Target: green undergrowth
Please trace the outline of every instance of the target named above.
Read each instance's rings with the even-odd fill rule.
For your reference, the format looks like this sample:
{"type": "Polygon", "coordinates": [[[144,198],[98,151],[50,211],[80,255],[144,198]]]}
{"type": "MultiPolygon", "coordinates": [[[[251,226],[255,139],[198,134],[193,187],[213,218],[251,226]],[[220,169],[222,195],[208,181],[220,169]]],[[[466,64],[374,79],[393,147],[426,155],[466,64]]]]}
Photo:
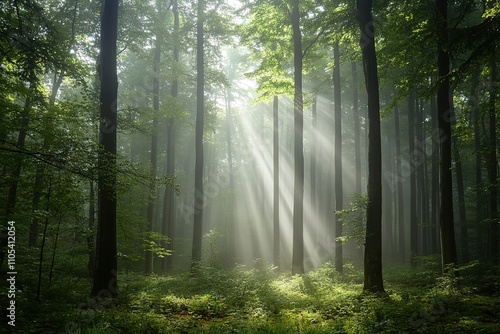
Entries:
{"type": "Polygon", "coordinates": [[[28,325],[22,333],[38,333],[42,328],[44,333],[104,334],[125,333],[140,334],[169,333],[500,333],[500,289],[498,281],[499,268],[489,267],[476,263],[460,268],[459,273],[450,269],[446,275],[440,275],[438,264],[432,259],[427,259],[416,270],[405,267],[391,267],[385,271],[387,297],[362,294],[362,274],[346,267],[346,274],[337,274],[331,263],[301,276],[292,276],[278,272],[275,268],[259,264],[253,269],[239,267],[229,270],[201,268],[194,273],[182,273],[167,275],[145,275],[130,273],[119,277],[120,297],[112,302],[89,299],[71,289],[54,292],[49,301],[31,306],[35,318],[18,319],[28,325]]]}

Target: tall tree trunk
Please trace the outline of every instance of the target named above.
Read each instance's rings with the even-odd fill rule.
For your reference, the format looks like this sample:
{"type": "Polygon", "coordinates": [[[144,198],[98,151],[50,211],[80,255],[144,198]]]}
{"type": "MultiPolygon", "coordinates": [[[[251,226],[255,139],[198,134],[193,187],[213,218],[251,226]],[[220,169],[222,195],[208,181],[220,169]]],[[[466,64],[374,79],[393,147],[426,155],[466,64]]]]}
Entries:
{"type": "Polygon", "coordinates": [[[436,0],[438,24],[438,74],[439,76],[437,97],[438,121],[441,134],[440,149],[440,210],[441,242],[443,271],[448,265],[457,264],[453,210],[453,198],[452,183],[451,162],[452,158],[451,149],[451,126],[449,118],[450,106],[449,63],[449,55],[444,46],[448,45],[448,37],[447,26],[448,18],[447,14],[448,8],[448,0],[436,0]]]}
{"type": "Polygon", "coordinates": [[[357,0],[357,11],[361,35],[360,44],[362,51],[365,79],[365,83],[368,96],[368,120],[369,124],[368,169],[368,199],[365,246],[364,271],[364,291],[376,293],[385,293],[382,274],[382,229],[381,225],[382,209],[381,155],[380,109],[378,79],[372,15],[372,0],[357,0]]]}
{"type": "Polygon", "coordinates": [[[303,144],[303,107],[302,84],[302,39],[300,27],[299,0],[293,0],[293,5],[291,17],[293,35],[294,55],[294,164],[295,168],[294,185],[293,230],[292,274],[304,274],[304,253],[303,230],[303,205],[304,183],[304,167],[303,144]]]}
{"type": "Polygon", "coordinates": [[[426,176],[425,172],[426,158],[426,152],[423,125],[423,101],[416,98],[415,121],[415,130],[417,146],[416,152],[417,158],[415,162],[416,164],[416,176],[417,196],[418,220],[421,224],[418,228],[418,254],[424,254],[424,246],[427,240],[425,236],[427,228],[426,226],[427,222],[426,218],[427,212],[427,207],[425,181],[426,176]]]}
{"type": "MultiPolygon", "coordinates": [[[[426,127],[424,123],[423,130],[423,145],[422,149],[424,152],[424,186],[425,192],[423,193],[422,200],[424,204],[422,211],[422,216],[425,223],[423,230],[424,232],[422,243],[423,243],[423,247],[424,255],[428,255],[432,254],[431,247],[431,235],[433,232],[432,227],[430,223],[431,219],[429,198],[430,184],[429,161],[429,156],[427,153],[427,148],[428,144],[427,139],[428,135],[426,127]]],[[[424,102],[422,98],[422,105],[424,105],[424,102]]],[[[427,119],[427,116],[424,116],[424,119],[427,119]]]]}
{"type": "MultiPolygon", "coordinates": [[[[484,221],[484,212],[486,211],[484,208],[482,172],[482,159],[481,136],[479,104],[477,93],[479,82],[480,68],[476,67],[473,77],[472,82],[471,98],[472,104],[471,106],[472,110],[474,137],[475,165],[475,185],[476,189],[475,196],[475,208],[476,216],[475,221],[478,223],[484,221]]],[[[477,233],[476,238],[476,242],[478,245],[479,253],[483,256],[483,233],[484,229],[480,229],[477,233]]]]}
{"type": "Polygon", "coordinates": [[[359,101],[358,92],[358,81],[357,66],[356,62],[352,62],[351,64],[353,83],[353,109],[354,129],[355,161],[355,193],[361,194],[361,154],[360,131],[360,125],[358,99],[359,101]]]}
{"type": "Polygon", "coordinates": [[[198,13],[197,24],[197,104],[196,127],[195,149],[196,153],[195,170],[194,199],[194,221],[192,247],[192,269],[199,264],[201,260],[202,244],[202,226],[204,199],[203,186],[203,137],[204,115],[204,45],[204,29],[203,25],[204,15],[204,0],[198,0],[197,13],[198,13]]]}
{"type": "Polygon", "coordinates": [[[396,159],[397,191],[398,204],[397,208],[398,216],[398,245],[399,259],[403,262],[405,262],[405,251],[406,247],[405,238],[405,222],[404,207],[403,178],[401,160],[401,145],[400,130],[399,111],[398,106],[396,103],[394,110],[395,131],[396,143],[396,159]]]}
{"type": "MultiPolygon", "coordinates": [[[[40,297],[41,289],[42,278],[43,264],[43,257],[45,246],[47,234],[47,230],[50,216],[47,214],[45,218],[45,221],[43,233],[42,240],[40,248],[39,256],[38,275],[38,279],[36,299],[38,301],[40,297]]],[[[51,187],[51,181],[49,180],[48,192],[47,193],[46,212],[48,213],[50,210],[51,187]]]]}
{"type": "Polygon", "coordinates": [[[415,100],[414,93],[412,90],[408,97],[408,125],[409,129],[408,133],[409,137],[409,157],[410,179],[410,262],[412,266],[416,266],[415,258],[418,254],[418,234],[417,211],[416,177],[415,170],[417,152],[415,148],[415,100]]]}
{"type": "MultiPolygon", "coordinates": [[[[469,250],[466,211],[465,193],[463,173],[462,164],[460,153],[460,149],[458,145],[458,139],[456,134],[452,134],[452,145],[454,160],[456,179],[458,199],[460,225],[460,240],[462,260],[465,264],[469,262],[469,250]]],[[[452,124],[450,125],[455,126],[456,122],[456,117],[454,105],[452,99],[450,102],[450,116],[452,124]]],[[[451,89],[451,94],[453,97],[453,89],[451,89]]]]}
{"type": "MultiPolygon", "coordinates": [[[[385,178],[382,183],[382,241],[384,258],[392,262],[395,256],[393,232],[394,229],[393,224],[394,219],[392,190],[393,186],[392,179],[385,178]]],[[[392,141],[389,137],[389,128],[390,124],[388,119],[384,119],[381,123],[381,130],[383,143],[382,146],[382,170],[390,175],[394,175],[393,166],[393,152],[392,141]]]]}
{"type": "Polygon", "coordinates": [[[435,254],[439,252],[439,243],[438,239],[439,231],[439,210],[440,205],[439,192],[439,155],[440,157],[439,148],[439,143],[440,139],[437,115],[437,107],[435,98],[431,96],[430,108],[431,112],[432,132],[432,144],[431,181],[432,185],[431,190],[431,225],[430,238],[431,254],[435,254]]]}
{"type": "Polygon", "coordinates": [[[116,146],[117,110],[117,62],[116,58],[117,50],[116,44],[117,40],[118,6],[119,0],[105,0],[103,4],[101,27],[100,68],[101,89],[100,94],[100,143],[101,147],[98,158],[98,224],[96,246],[96,264],[91,295],[98,297],[114,297],[118,295],[117,278],[116,214],[116,146]]]}
{"type": "Polygon", "coordinates": [[[50,289],[52,282],[53,275],[55,264],[55,260],[57,252],[57,249],[60,232],[60,227],[63,219],[62,215],[59,215],[58,223],[56,229],[55,234],[55,238],[52,252],[51,261],[49,272],[49,279],[48,286],[50,289]]]}
{"type": "MultiPolygon", "coordinates": [[[[164,201],[164,209],[162,229],[162,233],[169,238],[168,244],[164,245],[164,248],[172,252],[174,247],[175,203],[175,190],[174,186],[175,162],[175,137],[174,116],[170,116],[167,121],[167,164],[166,171],[168,178],[173,181],[165,186],[164,201]]],[[[179,21],[178,0],[172,0],[172,10],[174,22],[173,33],[174,42],[173,49],[173,58],[174,62],[173,79],[171,89],[171,95],[175,102],[178,96],[178,72],[177,67],[179,66],[180,46],[179,31],[180,25],[179,21]]],[[[166,256],[162,262],[162,271],[167,272],[172,269],[172,256],[166,256]]]]}
{"type": "Polygon", "coordinates": [[[226,230],[226,241],[227,245],[226,250],[226,266],[233,266],[235,258],[235,237],[236,239],[235,231],[235,212],[234,207],[235,203],[234,198],[235,194],[233,168],[232,133],[233,124],[232,117],[232,108],[231,104],[233,97],[231,87],[227,87],[226,108],[226,138],[228,161],[229,194],[228,215],[226,230]]]}
{"type": "MultiPolygon", "coordinates": [[[[279,213],[280,207],[280,190],[279,153],[279,101],[277,96],[275,96],[273,102],[273,262],[274,266],[279,267],[280,265],[280,217],[279,213]]],[[[311,159],[311,174],[315,170],[315,166],[313,166],[313,160],[315,157],[315,148],[313,143],[311,159]]],[[[311,187],[316,184],[313,180],[311,175],[311,187]]],[[[313,117],[313,124],[314,122],[314,115],[313,117]]]]}
{"type": "Polygon", "coordinates": [[[95,233],[94,234],[95,226],[95,193],[94,180],[90,180],[89,185],[89,202],[88,225],[88,233],[86,238],[87,242],[87,249],[89,256],[87,266],[88,273],[90,278],[92,278],[94,274],[95,262],[94,237],[95,233]]]}
{"type": "MultiPolygon", "coordinates": [[[[152,233],[153,229],[154,214],[156,203],[156,187],[158,139],[158,121],[160,105],[159,99],[160,83],[160,71],[161,49],[161,45],[160,34],[156,34],[155,39],[155,47],[153,63],[153,113],[150,154],[151,172],[150,170],[151,179],[149,187],[149,196],[147,210],[147,231],[152,233]]],[[[150,249],[145,251],[145,273],[150,275],[153,271],[153,254],[150,249]]],[[[161,2],[157,2],[158,8],[158,16],[161,17],[160,13],[161,11],[161,2]]]]}
{"type": "MultiPolygon", "coordinates": [[[[334,115],[335,121],[335,129],[334,133],[335,147],[334,165],[335,173],[335,200],[336,204],[335,209],[337,211],[343,209],[342,158],[342,129],[341,116],[342,112],[341,105],[340,69],[339,45],[337,42],[334,47],[334,67],[333,74],[335,111],[334,115]]],[[[335,214],[335,237],[337,238],[335,242],[335,267],[337,272],[342,273],[343,269],[343,256],[342,241],[339,239],[342,235],[342,222],[339,216],[335,214]]]]}
{"type": "Polygon", "coordinates": [[[318,188],[321,189],[321,187],[317,185],[317,180],[319,176],[318,169],[318,126],[317,103],[317,96],[314,94],[312,102],[311,114],[312,136],[310,168],[310,182],[311,204],[312,211],[319,214],[317,216],[317,221],[314,225],[314,232],[315,248],[316,252],[315,255],[319,257],[321,250],[321,242],[322,242],[320,234],[323,233],[321,226],[322,217],[320,213],[322,212],[318,200],[318,188]]]}
{"type": "Polygon", "coordinates": [[[488,165],[489,187],[489,203],[490,209],[489,238],[488,242],[489,248],[489,260],[494,263],[498,263],[498,201],[497,170],[498,166],[497,155],[497,142],[496,119],[496,100],[497,78],[496,59],[495,52],[492,53],[491,70],[490,95],[489,104],[489,160],[488,165]]]}

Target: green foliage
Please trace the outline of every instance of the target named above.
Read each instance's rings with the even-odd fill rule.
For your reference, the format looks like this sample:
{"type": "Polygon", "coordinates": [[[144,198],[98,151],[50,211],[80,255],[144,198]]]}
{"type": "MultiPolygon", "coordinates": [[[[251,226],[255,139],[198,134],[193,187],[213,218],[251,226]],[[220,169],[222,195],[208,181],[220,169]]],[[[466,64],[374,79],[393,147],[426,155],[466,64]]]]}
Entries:
{"type": "Polygon", "coordinates": [[[361,272],[355,278],[338,274],[330,263],[302,276],[279,275],[275,268],[257,260],[252,270],[239,266],[230,271],[209,267],[199,267],[194,274],[179,273],[168,276],[129,274],[120,275],[120,296],[114,305],[105,305],[102,301],[87,299],[88,282],[74,277],[60,280],[50,290],[44,303],[32,303],[30,293],[20,295],[20,300],[26,313],[21,313],[19,333],[36,333],[42,330],[56,331],[65,328],[68,333],[295,333],[460,333],[468,332],[481,333],[499,332],[500,326],[496,318],[500,308],[495,296],[500,295],[500,286],[488,287],[488,292],[481,286],[498,274],[500,268],[477,263],[458,268],[458,276],[450,270],[443,277],[435,257],[421,258],[421,266],[415,270],[405,267],[390,267],[386,275],[388,298],[381,298],[368,294],[362,294],[361,272]],[[72,289],[61,289],[69,285],[72,289]]]}
{"type": "Polygon", "coordinates": [[[494,5],[490,8],[485,10],[482,16],[485,19],[498,19],[499,16],[500,18],[500,3],[497,2],[493,4],[494,5]]]}
{"type": "Polygon", "coordinates": [[[148,251],[154,254],[160,258],[164,258],[166,256],[170,256],[172,252],[171,250],[165,248],[164,245],[170,244],[170,238],[158,232],[150,231],[145,232],[143,241],[144,243],[144,251],[148,251]]]}
{"type": "Polygon", "coordinates": [[[220,253],[220,246],[219,244],[223,236],[222,234],[217,231],[217,229],[212,229],[203,236],[205,243],[204,241],[205,248],[205,254],[204,258],[206,258],[209,266],[216,267],[219,261],[218,257],[220,253]]]}
{"type": "Polygon", "coordinates": [[[368,199],[367,195],[359,194],[354,194],[351,198],[351,203],[348,209],[338,210],[335,212],[339,217],[344,227],[344,236],[336,238],[340,240],[344,243],[351,239],[355,240],[359,248],[364,244],[366,227],[366,210],[368,203],[368,199]]]}

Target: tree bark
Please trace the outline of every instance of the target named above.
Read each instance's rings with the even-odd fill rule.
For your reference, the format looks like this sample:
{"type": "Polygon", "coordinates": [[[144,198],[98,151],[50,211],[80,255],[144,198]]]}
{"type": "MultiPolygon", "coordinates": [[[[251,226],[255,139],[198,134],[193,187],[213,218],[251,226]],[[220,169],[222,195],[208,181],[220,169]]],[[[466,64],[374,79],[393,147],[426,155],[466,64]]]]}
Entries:
{"type": "Polygon", "coordinates": [[[310,167],[310,182],[311,204],[312,211],[318,213],[318,220],[316,224],[314,224],[314,235],[316,256],[320,257],[321,247],[321,233],[323,233],[321,221],[322,221],[320,212],[322,212],[318,200],[318,188],[317,181],[319,177],[318,166],[318,126],[317,103],[317,95],[313,96],[311,112],[312,139],[310,167]]]}
{"type": "Polygon", "coordinates": [[[87,265],[87,267],[89,278],[92,278],[94,274],[95,264],[95,251],[94,247],[95,215],[95,193],[94,180],[90,180],[89,185],[89,203],[88,226],[89,231],[86,238],[87,244],[87,250],[89,255],[87,265]]]}
{"type": "Polygon", "coordinates": [[[204,201],[203,184],[203,138],[204,116],[204,53],[204,28],[203,24],[204,16],[204,0],[198,0],[197,13],[198,13],[197,24],[197,56],[196,60],[197,64],[197,105],[195,151],[196,151],[194,193],[194,221],[192,247],[192,269],[198,265],[201,260],[202,244],[202,225],[204,201]]]}
{"type": "MultiPolygon", "coordinates": [[[[279,152],[279,101],[277,96],[275,96],[273,102],[273,262],[274,266],[279,267],[280,265],[280,216],[279,212],[280,206],[280,189],[279,152]]],[[[313,187],[312,175],[311,177],[311,187],[313,187]]],[[[311,159],[314,159],[314,153],[313,151],[311,159]]],[[[311,165],[311,174],[312,170],[314,166],[311,165]]],[[[312,149],[314,152],[314,143],[312,149]]]]}
{"type": "MultiPolygon", "coordinates": [[[[166,250],[173,251],[174,247],[175,205],[175,191],[174,184],[166,184],[164,196],[164,209],[162,229],[162,233],[169,238],[169,243],[164,245],[166,250]]],[[[172,10],[174,22],[173,33],[174,40],[173,53],[173,65],[174,69],[173,74],[173,79],[171,89],[171,95],[175,102],[178,98],[178,71],[180,51],[179,29],[180,27],[178,4],[178,0],[172,0],[172,10]]],[[[173,178],[175,174],[175,118],[172,114],[167,121],[167,163],[166,172],[169,179],[173,182],[173,178]]],[[[172,256],[166,256],[162,262],[162,271],[167,272],[171,270],[173,265],[172,256]]]]}
{"type": "MultiPolygon", "coordinates": [[[[48,214],[45,218],[44,230],[43,231],[42,240],[40,248],[39,256],[38,273],[38,279],[36,299],[38,301],[40,297],[41,291],[42,276],[43,264],[43,258],[46,240],[47,235],[47,231],[49,220],[49,216],[48,214]]],[[[48,190],[47,194],[46,211],[48,213],[50,209],[51,187],[51,181],[49,180],[48,190]]]]}
{"type": "Polygon", "coordinates": [[[117,106],[117,62],[116,58],[117,46],[118,0],[104,0],[101,27],[100,68],[101,89],[100,94],[100,143],[101,147],[98,158],[98,224],[96,246],[96,264],[91,294],[96,297],[114,297],[118,296],[117,276],[116,214],[116,146],[117,106]]]}
{"type": "Polygon", "coordinates": [[[299,0],[294,0],[291,17],[293,34],[294,56],[294,164],[295,168],[294,185],[293,230],[292,274],[304,274],[304,253],[303,230],[303,205],[304,183],[304,167],[303,144],[303,107],[302,84],[302,39],[300,27],[299,0]]]}
{"type": "MultiPolygon", "coordinates": [[[[458,142],[458,138],[456,134],[452,134],[452,145],[455,168],[459,211],[460,227],[460,241],[462,260],[465,264],[469,262],[469,246],[466,211],[465,192],[462,164],[458,142]]],[[[455,126],[456,122],[456,118],[453,100],[450,103],[450,114],[452,126],[455,126]]],[[[453,97],[453,88],[451,94],[453,97]]]]}
{"type": "Polygon", "coordinates": [[[441,136],[440,137],[440,212],[442,260],[443,270],[446,270],[447,266],[457,264],[457,259],[455,239],[453,207],[452,175],[451,170],[451,162],[452,158],[451,149],[450,99],[449,70],[449,54],[444,48],[448,43],[447,23],[448,19],[447,12],[448,0],[436,0],[438,24],[438,63],[437,63],[439,79],[438,83],[437,102],[438,122],[441,136]]]}
{"type": "Polygon", "coordinates": [[[378,293],[385,293],[382,274],[382,230],[381,226],[382,208],[381,156],[380,111],[379,92],[377,66],[374,37],[374,31],[372,17],[372,0],[357,0],[357,8],[358,18],[361,35],[360,44],[362,51],[363,65],[365,77],[365,83],[368,96],[368,128],[369,134],[368,157],[368,188],[367,186],[368,199],[365,246],[364,271],[364,283],[363,290],[367,292],[378,293]]]}
{"type": "Polygon", "coordinates": [[[403,178],[401,160],[401,146],[399,112],[398,106],[396,103],[394,110],[395,131],[396,143],[396,159],[397,191],[398,204],[397,208],[398,214],[398,243],[399,259],[404,263],[406,258],[405,253],[406,248],[405,235],[404,195],[403,190],[403,178]]]}
{"type": "MultiPolygon", "coordinates": [[[[342,158],[342,129],[341,116],[342,112],[341,105],[340,69],[339,45],[337,42],[334,47],[334,68],[333,72],[335,112],[334,111],[335,125],[334,137],[335,145],[334,167],[335,171],[335,210],[338,211],[343,209],[342,158]]],[[[337,272],[342,273],[343,271],[343,251],[342,242],[340,239],[336,239],[335,244],[335,267],[337,272]]],[[[338,238],[342,236],[342,222],[339,216],[335,214],[335,237],[338,238]]]]}
{"type": "Polygon", "coordinates": [[[358,99],[359,101],[358,92],[358,81],[357,66],[356,62],[352,62],[351,64],[353,83],[353,108],[354,130],[355,159],[355,191],[357,194],[361,194],[361,155],[360,132],[360,123],[359,112],[358,99]]]}
{"type": "MultiPolygon", "coordinates": [[[[151,179],[149,187],[149,196],[147,210],[147,232],[153,232],[153,224],[156,201],[156,188],[158,145],[158,121],[160,105],[159,99],[160,83],[160,71],[161,47],[160,34],[155,34],[155,47],[153,63],[153,114],[151,140],[150,157],[151,168],[150,175],[151,179]]],[[[153,254],[150,250],[146,250],[145,255],[145,273],[150,275],[153,271],[153,254]]],[[[160,13],[161,9],[161,2],[157,2],[158,6],[158,16],[161,17],[160,13]]]]}
{"type": "MultiPolygon", "coordinates": [[[[474,141],[475,165],[475,221],[479,223],[484,220],[484,203],[482,187],[483,187],[482,174],[482,150],[479,104],[477,93],[479,82],[480,68],[476,67],[473,75],[471,92],[470,97],[473,121],[474,141]]],[[[482,242],[484,235],[484,227],[477,232],[475,241],[478,245],[479,254],[484,255],[483,248],[483,242],[482,242]]]]}
{"type": "Polygon", "coordinates": [[[432,185],[431,190],[431,215],[430,248],[431,254],[435,254],[439,252],[439,210],[440,205],[439,190],[439,155],[440,157],[439,148],[440,144],[438,120],[437,117],[437,107],[435,98],[431,96],[430,110],[431,108],[432,136],[432,149],[431,178],[432,185]]]}
{"type": "Polygon", "coordinates": [[[415,148],[415,102],[414,93],[412,90],[407,98],[408,106],[408,125],[409,129],[408,133],[409,139],[409,157],[410,179],[410,262],[412,266],[416,265],[415,257],[418,255],[418,235],[417,212],[416,176],[415,173],[416,158],[418,155],[415,148]]]}
{"type": "MultiPolygon", "coordinates": [[[[393,207],[393,198],[392,193],[393,185],[392,180],[385,178],[382,183],[382,248],[383,258],[392,262],[395,256],[394,248],[393,227],[394,216],[393,207]]],[[[393,166],[393,153],[392,141],[389,137],[389,119],[384,119],[381,123],[381,133],[383,133],[381,140],[383,141],[382,148],[383,146],[382,159],[382,170],[390,175],[394,175],[393,166]]]]}
{"type": "Polygon", "coordinates": [[[489,260],[496,264],[499,261],[498,256],[498,191],[497,168],[498,168],[497,153],[496,109],[496,97],[497,73],[495,52],[492,53],[491,70],[490,94],[489,105],[489,152],[488,167],[489,189],[489,207],[490,205],[489,216],[490,220],[489,227],[489,238],[488,242],[489,248],[489,260]]]}
{"type": "Polygon", "coordinates": [[[426,163],[426,148],[423,130],[423,103],[422,99],[416,99],[415,118],[415,136],[418,148],[415,150],[418,157],[416,163],[416,175],[417,197],[417,207],[418,209],[417,216],[420,223],[417,229],[418,233],[418,243],[417,247],[419,255],[425,255],[424,251],[427,240],[426,235],[427,226],[426,228],[427,221],[426,217],[427,213],[426,186],[425,178],[426,179],[425,167],[426,163]]]}

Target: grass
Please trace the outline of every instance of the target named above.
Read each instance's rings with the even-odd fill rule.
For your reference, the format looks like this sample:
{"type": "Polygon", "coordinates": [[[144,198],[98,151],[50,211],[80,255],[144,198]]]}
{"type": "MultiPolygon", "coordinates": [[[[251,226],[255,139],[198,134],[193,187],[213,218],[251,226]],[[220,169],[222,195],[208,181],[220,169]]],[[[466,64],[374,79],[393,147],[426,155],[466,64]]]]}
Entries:
{"type": "Polygon", "coordinates": [[[339,275],[330,264],[301,276],[289,276],[261,264],[250,270],[240,266],[232,270],[203,268],[194,274],[179,273],[166,276],[130,273],[119,277],[120,297],[111,303],[87,298],[88,282],[75,280],[69,290],[61,291],[55,287],[46,297],[45,301],[34,304],[27,297],[23,304],[23,313],[18,317],[19,333],[49,333],[108,334],[129,333],[133,334],[176,333],[500,333],[500,310],[498,274],[499,268],[492,268],[476,263],[460,269],[460,275],[441,276],[435,263],[430,260],[417,269],[393,267],[385,271],[387,298],[380,298],[362,293],[362,274],[348,267],[345,274],[339,275]]]}

